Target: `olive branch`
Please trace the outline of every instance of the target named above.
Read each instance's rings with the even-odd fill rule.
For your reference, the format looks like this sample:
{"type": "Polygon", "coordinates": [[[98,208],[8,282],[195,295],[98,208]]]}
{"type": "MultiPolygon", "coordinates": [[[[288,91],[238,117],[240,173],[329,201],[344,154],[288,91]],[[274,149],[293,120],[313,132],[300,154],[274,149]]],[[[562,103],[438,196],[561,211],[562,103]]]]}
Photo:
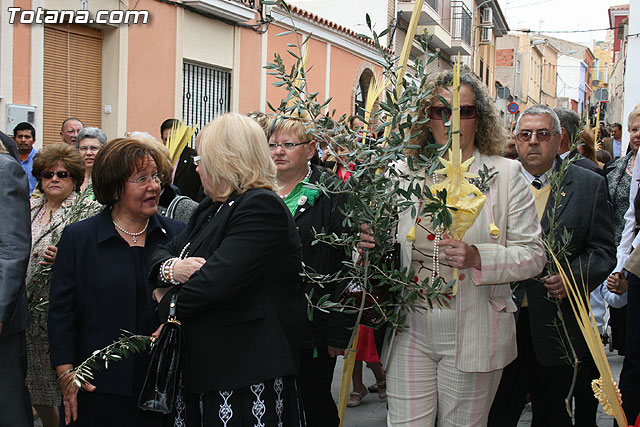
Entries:
{"type": "Polygon", "coordinates": [[[71,379],[65,384],[68,387],[73,384],[80,388],[83,384],[90,383],[94,378],[94,373],[108,369],[110,363],[115,363],[128,358],[134,355],[142,353],[152,348],[153,342],[153,337],[142,335],[136,335],[122,329],[122,335],[113,343],[102,349],[95,350],[90,357],[75,367],[67,371],[60,376],[60,379],[67,377],[71,379]]]}
{"type": "MultiPolygon", "coordinates": [[[[388,260],[396,242],[395,235],[399,213],[411,208],[414,218],[417,214],[430,218],[435,228],[447,229],[452,223],[451,212],[454,208],[447,206],[446,191],[431,192],[425,183],[424,170],[430,175],[441,165],[438,159],[450,147],[450,141],[442,147],[432,142],[421,148],[415,141],[422,134],[416,128],[430,119],[419,116],[419,110],[432,92],[426,83],[429,76],[425,66],[437,58],[437,54],[427,54],[427,64],[418,58],[409,72],[412,76],[403,77],[399,84],[396,76],[398,57],[380,43],[380,38],[390,33],[391,27],[379,33],[375,32],[367,15],[367,22],[371,35],[357,35],[374,43],[381,60],[378,64],[382,70],[380,78],[389,83],[365,118],[369,134],[363,135],[363,129],[350,129],[347,114],[339,115],[331,106],[331,98],[320,100],[318,92],[308,91],[305,47],[312,35],[300,33],[293,23],[289,8],[284,1],[267,2],[279,6],[291,17],[292,29],[277,36],[294,36],[296,43],[288,43],[287,52],[293,63],[288,67],[281,54],[275,53],[272,61],[265,66],[267,74],[275,78],[274,86],[283,89],[283,97],[279,104],[267,103],[270,109],[279,119],[294,118],[303,120],[316,141],[326,142],[331,147],[339,146],[348,149],[347,162],[357,163],[348,181],[336,180],[321,180],[315,184],[305,184],[327,195],[344,195],[346,199],[341,211],[345,218],[344,226],[352,232],[338,235],[315,230],[315,244],[325,244],[341,248],[350,255],[360,240],[358,232],[361,224],[370,224],[376,247],[366,251],[363,260],[348,261],[340,273],[331,275],[320,275],[305,267],[303,277],[321,288],[328,283],[340,282],[359,285],[363,289],[362,303],[351,298],[344,301],[332,301],[330,296],[317,290],[306,295],[308,318],[313,319],[314,310],[357,313],[360,320],[365,299],[371,301],[381,320],[394,328],[402,328],[407,312],[423,305],[420,300],[431,306],[437,301],[443,302],[449,287],[442,279],[415,282],[415,272],[404,269],[388,260]],[[379,302],[373,296],[374,289],[386,289],[391,296],[379,302]],[[395,165],[406,161],[410,172],[401,172],[395,165]],[[421,211],[417,212],[414,200],[424,200],[421,211]]],[[[417,37],[427,53],[427,35],[417,37]]]]}

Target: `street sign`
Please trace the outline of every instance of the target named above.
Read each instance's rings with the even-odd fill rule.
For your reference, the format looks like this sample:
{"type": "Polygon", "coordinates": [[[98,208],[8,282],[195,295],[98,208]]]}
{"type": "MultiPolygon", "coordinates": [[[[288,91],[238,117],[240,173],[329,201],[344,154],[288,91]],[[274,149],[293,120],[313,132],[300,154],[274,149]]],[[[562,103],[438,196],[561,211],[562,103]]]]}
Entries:
{"type": "MultiPolygon", "coordinates": [[[[506,99],[510,97],[510,91],[509,87],[501,86],[496,88],[496,95],[498,99],[506,99]]],[[[491,9],[486,9],[489,10],[491,9]]]]}
{"type": "Polygon", "coordinates": [[[508,104],[507,109],[511,114],[515,114],[519,112],[519,107],[517,103],[513,102],[512,102],[508,104]]]}
{"type": "Polygon", "coordinates": [[[609,93],[607,88],[600,88],[595,91],[594,96],[596,101],[603,102],[607,102],[609,93]]]}

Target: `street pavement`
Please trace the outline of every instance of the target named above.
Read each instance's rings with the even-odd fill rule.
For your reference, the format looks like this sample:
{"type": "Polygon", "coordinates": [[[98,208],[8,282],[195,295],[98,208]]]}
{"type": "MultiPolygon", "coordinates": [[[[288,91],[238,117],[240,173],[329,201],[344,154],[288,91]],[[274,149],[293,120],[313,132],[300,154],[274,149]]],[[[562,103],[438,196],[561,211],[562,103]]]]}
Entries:
{"type": "MultiPolygon", "coordinates": [[[[363,400],[360,406],[346,409],[345,420],[342,427],[386,427],[386,402],[379,400],[377,394],[369,393],[363,400]]],[[[343,358],[341,356],[337,362],[332,385],[332,390],[334,397],[337,403],[342,371],[343,358]]],[[[606,352],[613,373],[614,379],[618,382],[620,370],[621,370],[623,357],[616,354],[606,352]]],[[[603,413],[600,406],[597,417],[598,427],[609,427],[613,425],[613,418],[603,413]]],[[[532,418],[531,408],[528,404],[521,415],[518,427],[530,426],[532,418]]],[[[363,372],[364,382],[367,386],[375,383],[375,379],[371,370],[365,367],[363,372]]]]}
{"type": "MultiPolygon", "coordinates": [[[[369,393],[363,400],[360,406],[346,409],[345,420],[342,427],[386,427],[386,401],[379,400],[377,394],[369,393]]],[[[337,403],[342,371],[343,359],[341,356],[337,362],[332,385],[332,390],[334,397],[337,403]]],[[[617,382],[621,370],[623,357],[612,353],[607,353],[614,378],[617,382]]],[[[518,427],[530,426],[532,417],[531,408],[528,404],[524,410],[519,422],[518,427]]],[[[599,427],[609,427],[613,425],[613,418],[603,413],[599,406],[598,417],[598,423],[599,427]]],[[[365,367],[363,372],[364,382],[367,386],[375,383],[375,379],[371,370],[365,367]]],[[[35,423],[35,427],[42,427],[42,422],[38,419],[35,423]]]]}

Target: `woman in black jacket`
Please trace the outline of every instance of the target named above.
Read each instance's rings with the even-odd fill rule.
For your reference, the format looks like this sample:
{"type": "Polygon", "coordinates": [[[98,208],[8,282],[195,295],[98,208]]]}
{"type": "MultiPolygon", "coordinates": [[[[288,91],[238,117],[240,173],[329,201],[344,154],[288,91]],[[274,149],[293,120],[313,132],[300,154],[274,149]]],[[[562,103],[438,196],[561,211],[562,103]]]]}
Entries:
{"type": "MultiPolygon", "coordinates": [[[[345,218],[342,211],[346,198],[335,194],[327,195],[315,189],[305,187],[305,183],[314,184],[321,180],[329,184],[337,179],[311,164],[317,149],[310,123],[298,118],[280,118],[275,120],[270,133],[269,144],[271,157],[277,166],[278,192],[293,216],[303,245],[302,260],[308,270],[321,274],[333,274],[344,268],[343,262],[348,260],[348,255],[343,248],[316,241],[316,232],[341,235],[350,232],[343,223],[345,218]]],[[[312,321],[307,320],[301,358],[300,384],[308,426],[330,427],[339,425],[337,408],[331,393],[331,384],[337,355],[341,354],[348,344],[353,324],[344,315],[337,312],[323,312],[315,309],[312,321]]],[[[330,294],[330,300],[335,302],[344,288],[343,282],[328,282],[321,285],[304,280],[305,293],[312,294],[315,303],[325,294],[330,294]]]]}
{"type": "Polygon", "coordinates": [[[175,288],[177,295],[176,317],[182,324],[186,341],[185,385],[187,392],[187,425],[226,426],[280,425],[287,426],[303,425],[304,416],[299,406],[296,379],[299,357],[300,325],[305,314],[300,274],[300,244],[295,225],[284,204],[274,192],[275,168],[270,159],[264,132],[252,119],[232,113],[217,117],[198,134],[198,169],[206,195],[184,231],[167,245],[160,247],[153,258],[150,276],[157,283],[156,298],[163,298],[160,304],[161,319],[165,320],[171,293],[167,286],[175,288]]]}
{"type": "Polygon", "coordinates": [[[68,370],[87,359],[94,352],[114,342],[125,330],[135,334],[148,335],[159,326],[152,297],[152,287],[147,278],[145,266],[158,244],[167,242],[184,228],[183,223],[156,215],[162,175],[172,171],[163,169],[158,152],[144,142],[128,139],[119,139],[106,144],[97,154],[92,173],[93,190],[97,201],[107,206],[100,214],[65,227],[59,243],[50,290],[48,325],[51,362],[57,372],[62,390],[66,424],[76,421],[76,426],[156,426],[160,420],[158,416],[138,409],[137,400],[148,367],[148,355],[141,354],[109,366],[109,370],[96,373],[93,381],[82,385],[89,393],[78,393],[78,388],[72,382],[68,370]]]}

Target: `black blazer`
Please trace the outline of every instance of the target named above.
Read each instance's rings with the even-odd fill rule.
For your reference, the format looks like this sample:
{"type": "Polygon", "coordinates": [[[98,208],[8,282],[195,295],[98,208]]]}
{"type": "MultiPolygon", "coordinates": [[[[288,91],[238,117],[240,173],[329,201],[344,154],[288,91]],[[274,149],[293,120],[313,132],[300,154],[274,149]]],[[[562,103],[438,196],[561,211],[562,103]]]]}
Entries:
{"type": "MultiPolygon", "coordinates": [[[[347,268],[343,263],[349,260],[351,254],[347,254],[344,247],[337,247],[321,242],[313,243],[317,240],[315,233],[322,231],[327,234],[335,234],[339,236],[352,231],[345,225],[345,217],[343,211],[347,197],[340,194],[333,194],[329,196],[321,193],[311,206],[308,200],[297,208],[294,215],[294,219],[303,245],[302,258],[305,265],[317,273],[330,275],[347,268]]],[[[346,348],[350,338],[355,321],[355,317],[332,311],[328,313],[314,310],[313,321],[306,320],[307,326],[302,347],[307,348],[329,345],[339,348],[346,348]]],[[[327,294],[331,295],[330,301],[337,302],[346,285],[345,281],[324,283],[323,287],[304,279],[305,294],[309,294],[313,288],[313,299],[316,303],[321,297],[327,294]]],[[[312,172],[309,183],[317,183],[323,176],[327,186],[340,181],[328,172],[323,173],[319,168],[312,166],[312,172]]]]}
{"type": "MultiPolygon", "coordinates": [[[[188,243],[188,256],[206,258],[206,264],[178,289],[177,317],[182,323],[186,339],[186,368],[187,386],[191,392],[200,393],[213,390],[237,389],[277,377],[295,375],[297,371],[301,325],[304,321],[304,302],[301,281],[300,242],[294,222],[283,201],[272,190],[254,189],[239,195],[234,192],[224,204],[205,198],[193,215],[185,230],[168,244],[159,247],[153,258],[149,277],[163,287],[157,278],[160,264],[165,260],[179,255],[188,243]]],[[[166,319],[170,291],[159,305],[161,320],[166,319]]]]}
{"type": "MultiPolygon", "coordinates": [[[[562,184],[564,196],[558,212],[559,232],[564,226],[572,233],[571,244],[571,253],[568,258],[570,267],[580,286],[582,276],[590,292],[603,282],[616,265],[616,248],[613,236],[609,208],[607,202],[607,188],[604,178],[579,166],[571,165],[562,184]]],[[[558,341],[559,334],[552,325],[556,320],[557,312],[556,305],[548,296],[546,288],[537,280],[532,279],[516,284],[515,293],[518,303],[522,302],[526,289],[533,344],[538,361],[545,366],[561,365],[567,363],[558,341]]],[[[561,304],[563,315],[576,351],[580,358],[588,357],[589,351],[578,327],[569,302],[565,297],[561,304]]],[[[551,194],[540,224],[544,234],[549,232],[548,212],[552,204],[551,194]]]]}
{"type": "Polygon", "coordinates": [[[181,194],[189,197],[194,200],[199,201],[203,198],[199,196],[201,185],[200,175],[196,171],[196,167],[193,163],[193,157],[197,156],[197,151],[194,149],[189,147],[185,147],[180,156],[176,167],[176,171],[174,177],[173,184],[179,188],[181,194]]]}
{"type": "Polygon", "coordinates": [[[591,171],[596,173],[601,176],[606,178],[606,174],[604,170],[598,166],[595,162],[582,156],[576,148],[569,153],[568,157],[571,158],[577,157],[577,159],[574,163],[575,165],[591,171]]]}
{"type": "MultiPolygon", "coordinates": [[[[75,366],[85,360],[97,349],[103,348],[115,341],[124,330],[134,332],[136,321],[136,279],[133,259],[128,250],[128,245],[115,230],[111,216],[111,210],[107,207],[97,215],[66,227],[61,237],[51,282],[48,325],[51,360],[53,366],[71,363],[75,366]]],[[[130,358],[109,366],[108,371],[98,372],[92,382],[100,392],[132,396],[134,359],[130,358]]],[[[158,244],[167,242],[184,228],[184,223],[155,215],[150,218],[145,243],[145,257],[147,262],[158,244]]],[[[152,328],[158,325],[157,317],[152,310],[156,304],[151,300],[152,285],[148,283],[147,305],[151,309],[150,314],[152,328]]]]}

